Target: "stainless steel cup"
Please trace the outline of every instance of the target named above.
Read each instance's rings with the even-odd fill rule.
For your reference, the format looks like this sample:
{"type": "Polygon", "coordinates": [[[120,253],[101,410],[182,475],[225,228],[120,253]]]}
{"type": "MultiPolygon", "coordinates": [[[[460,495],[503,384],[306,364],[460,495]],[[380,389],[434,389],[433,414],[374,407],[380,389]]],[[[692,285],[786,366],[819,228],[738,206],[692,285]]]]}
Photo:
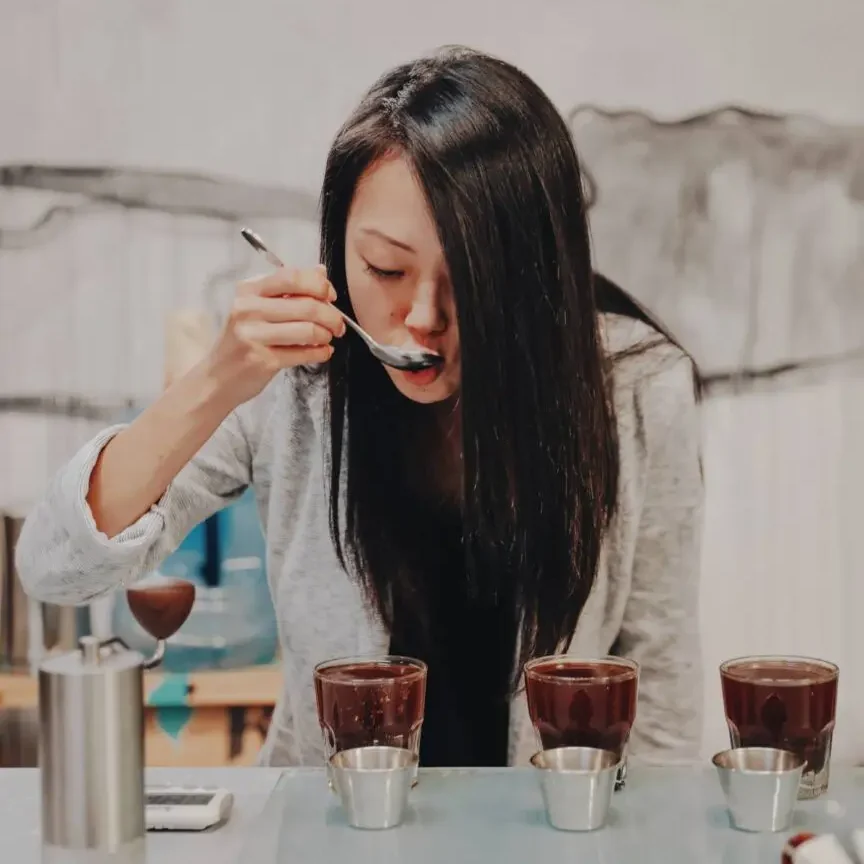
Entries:
{"type": "Polygon", "coordinates": [[[143,656],[112,643],[102,643],[94,637],[81,637],[79,650],[44,660],[39,671],[42,850],[44,863],[67,861],[110,861],[143,864],[145,851],[143,656]]]}
{"type": "Polygon", "coordinates": [[[772,748],[735,748],[717,753],[712,759],[727,803],[733,826],[738,830],[754,832],[778,832],[788,829],[797,802],[798,790],[805,762],[801,757],[791,752],[772,748]]]}
{"type": "Polygon", "coordinates": [[[610,751],[585,747],[564,747],[537,752],[531,759],[531,763],[538,769],[542,793],[549,823],[556,829],[571,831],[589,831],[599,829],[606,823],[619,763],[616,754],[610,751]]]}
{"type": "Polygon", "coordinates": [[[418,763],[418,756],[408,749],[382,746],[371,746],[345,750],[335,753],[329,761],[333,783],[351,827],[366,829],[387,829],[397,826],[402,822],[409,793],[418,763]]]}

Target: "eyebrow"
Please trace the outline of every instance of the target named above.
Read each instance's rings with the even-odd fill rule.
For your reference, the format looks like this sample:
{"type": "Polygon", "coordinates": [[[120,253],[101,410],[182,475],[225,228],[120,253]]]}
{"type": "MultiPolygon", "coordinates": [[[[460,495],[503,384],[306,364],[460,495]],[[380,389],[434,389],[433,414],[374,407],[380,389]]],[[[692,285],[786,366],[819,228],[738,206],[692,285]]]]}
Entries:
{"type": "Polygon", "coordinates": [[[415,252],[416,250],[410,245],[398,240],[383,232],[375,228],[368,227],[364,227],[359,229],[362,234],[375,236],[397,247],[410,252],[415,252]]]}

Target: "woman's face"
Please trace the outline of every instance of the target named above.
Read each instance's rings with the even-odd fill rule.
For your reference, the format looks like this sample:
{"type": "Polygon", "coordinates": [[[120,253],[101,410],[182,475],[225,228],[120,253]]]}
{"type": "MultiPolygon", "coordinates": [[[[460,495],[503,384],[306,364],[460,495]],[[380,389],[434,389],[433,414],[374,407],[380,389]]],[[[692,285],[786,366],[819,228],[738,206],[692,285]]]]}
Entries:
{"type": "Polygon", "coordinates": [[[379,342],[407,349],[430,349],[442,355],[444,362],[437,367],[417,372],[406,372],[384,366],[400,393],[417,402],[434,403],[448,399],[457,392],[460,382],[459,336],[453,294],[447,267],[434,222],[423,192],[406,161],[398,153],[375,162],[360,179],[350,209],[346,230],[346,275],[351,302],[359,324],[379,342]]]}

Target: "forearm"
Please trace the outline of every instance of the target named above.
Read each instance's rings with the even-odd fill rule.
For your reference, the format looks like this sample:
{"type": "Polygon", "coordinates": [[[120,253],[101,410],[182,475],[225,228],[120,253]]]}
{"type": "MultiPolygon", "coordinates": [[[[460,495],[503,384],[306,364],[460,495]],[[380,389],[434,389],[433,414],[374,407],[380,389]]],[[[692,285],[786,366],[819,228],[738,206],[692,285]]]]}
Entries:
{"type": "Polygon", "coordinates": [[[96,527],[109,537],[113,537],[134,523],[161,498],[172,481],[214,433],[235,406],[226,399],[225,390],[209,363],[203,362],[177,381],[133,422],[110,441],[100,455],[92,473],[87,499],[96,527]]]}
{"type": "Polygon", "coordinates": [[[246,430],[254,427],[255,407],[250,405],[281,370],[327,361],[332,354],[331,338],[345,332],[340,314],[330,304],[336,295],[320,270],[301,272],[285,270],[242,285],[221,337],[202,362],[172,384],[159,399],[127,427],[112,427],[85,444],[57,474],[26,520],[16,548],[16,559],[23,584],[30,595],[53,603],[84,603],[129,583],[157,567],[175,549],[194,526],[242,494],[251,481],[253,453],[246,430]]]}

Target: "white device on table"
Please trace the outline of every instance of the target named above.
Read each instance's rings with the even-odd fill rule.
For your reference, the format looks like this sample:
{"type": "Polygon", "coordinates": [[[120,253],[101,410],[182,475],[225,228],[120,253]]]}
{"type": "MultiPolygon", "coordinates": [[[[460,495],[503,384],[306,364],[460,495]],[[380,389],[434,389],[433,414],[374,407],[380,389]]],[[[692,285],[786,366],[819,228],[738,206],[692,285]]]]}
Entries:
{"type": "Polygon", "coordinates": [[[233,805],[233,794],[224,789],[216,788],[163,786],[147,786],[146,791],[146,806],[145,810],[147,830],[202,831],[228,819],[233,805]]]}

